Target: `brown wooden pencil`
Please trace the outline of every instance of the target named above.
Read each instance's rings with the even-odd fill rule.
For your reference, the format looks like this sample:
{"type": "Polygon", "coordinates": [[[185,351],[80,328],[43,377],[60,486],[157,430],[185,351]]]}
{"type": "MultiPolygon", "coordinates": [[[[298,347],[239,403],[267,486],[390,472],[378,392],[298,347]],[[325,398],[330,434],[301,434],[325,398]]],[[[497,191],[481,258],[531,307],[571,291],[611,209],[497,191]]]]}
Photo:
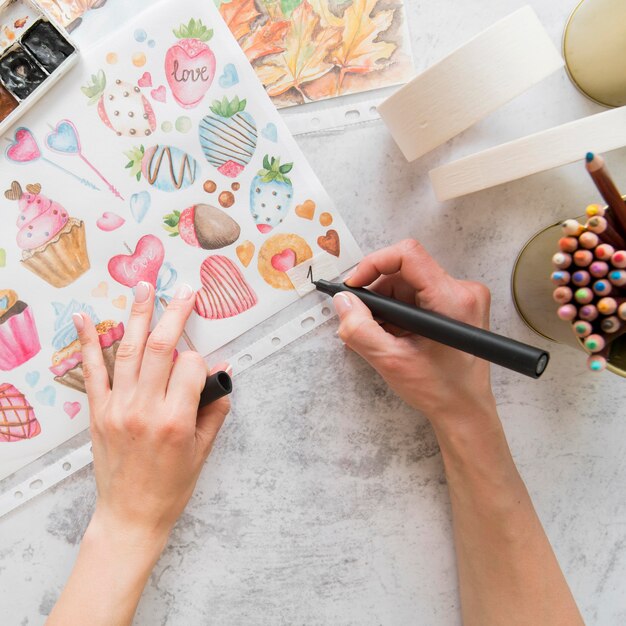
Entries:
{"type": "Polygon", "coordinates": [[[603,157],[589,152],[586,158],[586,168],[594,182],[598,190],[610,208],[616,224],[624,237],[626,237],[626,203],[623,198],[617,187],[610,176],[603,157]]]}

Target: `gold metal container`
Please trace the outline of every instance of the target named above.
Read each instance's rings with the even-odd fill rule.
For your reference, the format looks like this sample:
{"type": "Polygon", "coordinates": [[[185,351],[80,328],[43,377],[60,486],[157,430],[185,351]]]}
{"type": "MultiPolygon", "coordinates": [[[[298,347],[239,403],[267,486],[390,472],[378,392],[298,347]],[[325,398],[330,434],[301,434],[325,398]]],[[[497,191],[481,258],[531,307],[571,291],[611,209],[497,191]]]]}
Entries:
{"type": "MultiPolygon", "coordinates": [[[[562,320],[557,316],[558,305],[554,301],[552,295],[555,288],[551,280],[551,273],[555,270],[552,266],[552,257],[558,250],[558,242],[562,236],[561,221],[542,230],[532,237],[523,248],[515,263],[512,276],[512,294],[514,303],[518,313],[527,326],[543,337],[563,345],[567,345],[576,349],[585,351],[582,343],[574,334],[569,323],[562,320]]],[[[626,378],[626,334],[615,341],[609,356],[607,370],[626,378]]],[[[587,218],[580,216],[579,221],[583,222],[587,218]]]]}
{"type": "Polygon", "coordinates": [[[626,105],[626,0],[582,0],[571,15],[566,25],[563,40],[563,53],[570,78],[578,89],[589,98],[602,105],[609,107],[617,107],[626,105]]]}

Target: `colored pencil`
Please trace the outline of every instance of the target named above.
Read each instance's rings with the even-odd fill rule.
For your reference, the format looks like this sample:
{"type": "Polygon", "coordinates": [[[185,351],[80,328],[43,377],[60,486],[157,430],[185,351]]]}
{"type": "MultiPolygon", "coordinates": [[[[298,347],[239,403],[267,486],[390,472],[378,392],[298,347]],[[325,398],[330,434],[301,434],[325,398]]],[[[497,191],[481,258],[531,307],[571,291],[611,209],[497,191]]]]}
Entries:
{"type": "Polygon", "coordinates": [[[586,158],[586,168],[594,182],[598,190],[611,210],[616,222],[620,227],[621,232],[626,235],[626,203],[610,175],[603,157],[589,152],[586,158]]]}

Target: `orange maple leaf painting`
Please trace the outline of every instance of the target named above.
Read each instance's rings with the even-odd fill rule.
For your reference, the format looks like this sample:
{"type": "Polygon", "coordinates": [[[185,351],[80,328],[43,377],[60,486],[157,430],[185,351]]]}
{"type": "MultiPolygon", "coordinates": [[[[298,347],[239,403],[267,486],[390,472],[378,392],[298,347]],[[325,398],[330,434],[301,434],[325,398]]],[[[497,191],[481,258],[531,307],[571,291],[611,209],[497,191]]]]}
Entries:
{"type": "Polygon", "coordinates": [[[406,81],[413,72],[402,0],[349,0],[343,3],[331,0],[230,0],[221,4],[220,11],[277,106],[286,106],[369,90],[406,81]]]}

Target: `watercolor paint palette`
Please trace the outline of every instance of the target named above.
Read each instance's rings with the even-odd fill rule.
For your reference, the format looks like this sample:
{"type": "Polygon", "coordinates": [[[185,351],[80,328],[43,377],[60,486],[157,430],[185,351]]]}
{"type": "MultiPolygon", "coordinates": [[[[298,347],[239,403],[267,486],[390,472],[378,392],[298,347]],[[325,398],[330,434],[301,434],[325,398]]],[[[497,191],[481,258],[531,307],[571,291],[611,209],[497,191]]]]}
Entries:
{"type": "Polygon", "coordinates": [[[52,22],[43,9],[29,0],[8,0],[0,3],[0,133],[8,128],[53,86],[77,62],[79,54],[76,46],[61,29],[52,22]]]}

